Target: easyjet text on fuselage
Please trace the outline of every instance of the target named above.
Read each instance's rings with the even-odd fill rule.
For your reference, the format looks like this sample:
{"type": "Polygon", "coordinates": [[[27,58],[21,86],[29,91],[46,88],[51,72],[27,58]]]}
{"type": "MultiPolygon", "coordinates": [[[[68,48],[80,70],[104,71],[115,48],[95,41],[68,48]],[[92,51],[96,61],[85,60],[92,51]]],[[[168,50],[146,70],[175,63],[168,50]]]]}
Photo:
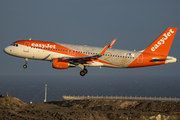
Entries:
{"type": "Polygon", "coordinates": [[[47,48],[51,48],[56,49],[56,45],[47,44],[43,44],[33,43],[30,45],[33,47],[38,47],[47,48]]]}

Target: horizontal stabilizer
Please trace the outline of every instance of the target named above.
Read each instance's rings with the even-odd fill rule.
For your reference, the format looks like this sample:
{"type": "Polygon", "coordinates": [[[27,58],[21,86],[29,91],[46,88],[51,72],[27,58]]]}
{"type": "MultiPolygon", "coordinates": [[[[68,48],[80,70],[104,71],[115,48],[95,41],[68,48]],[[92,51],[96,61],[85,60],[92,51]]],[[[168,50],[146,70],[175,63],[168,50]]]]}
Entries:
{"type": "Polygon", "coordinates": [[[158,62],[167,60],[167,58],[152,58],[152,62],[158,62]]]}
{"type": "Polygon", "coordinates": [[[167,58],[152,58],[151,62],[155,62],[166,61],[172,61],[172,60],[176,62],[177,62],[177,59],[173,57],[168,56],[167,58]]]}

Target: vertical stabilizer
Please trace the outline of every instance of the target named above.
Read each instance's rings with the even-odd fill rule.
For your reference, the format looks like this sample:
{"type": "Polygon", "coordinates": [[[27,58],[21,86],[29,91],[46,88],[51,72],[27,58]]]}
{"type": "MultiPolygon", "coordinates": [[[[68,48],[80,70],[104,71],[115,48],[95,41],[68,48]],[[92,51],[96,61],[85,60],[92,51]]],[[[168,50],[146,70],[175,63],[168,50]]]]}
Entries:
{"type": "Polygon", "coordinates": [[[143,51],[143,53],[157,54],[165,56],[167,56],[171,47],[172,43],[176,33],[177,29],[177,28],[170,27],[164,31],[154,42],[143,51]]]}

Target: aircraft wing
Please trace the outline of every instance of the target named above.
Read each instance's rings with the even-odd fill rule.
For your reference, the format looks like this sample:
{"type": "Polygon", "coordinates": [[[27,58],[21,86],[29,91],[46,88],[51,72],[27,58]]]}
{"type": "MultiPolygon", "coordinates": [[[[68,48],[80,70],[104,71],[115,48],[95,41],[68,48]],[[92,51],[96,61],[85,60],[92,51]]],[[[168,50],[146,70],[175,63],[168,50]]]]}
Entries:
{"type": "Polygon", "coordinates": [[[59,58],[57,59],[68,60],[70,63],[75,64],[85,64],[89,62],[90,61],[96,60],[103,55],[104,55],[104,54],[109,46],[110,45],[106,45],[100,54],[99,54],[92,56],[78,57],[67,57],[59,58]]]}

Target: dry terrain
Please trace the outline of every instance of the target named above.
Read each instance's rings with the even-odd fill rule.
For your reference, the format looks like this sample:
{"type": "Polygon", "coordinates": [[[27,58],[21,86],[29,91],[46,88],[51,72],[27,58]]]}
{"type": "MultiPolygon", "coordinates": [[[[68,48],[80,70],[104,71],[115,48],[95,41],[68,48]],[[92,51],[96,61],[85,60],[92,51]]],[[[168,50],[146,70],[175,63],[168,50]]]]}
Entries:
{"type": "Polygon", "coordinates": [[[21,120],[29,120],[27,119],[34,120],[69,120],[180,120],[180,102],[176,102],[146,101],[133,101],[113,100],[71,100],[73,101],[65,100],[55,101],[44,103],[35,103],[31,104],[22,102],[22,101],[17,98],[11,97],[10,95],[6,95],[6,96],[1,95],[0,98],[0,120],[9,120],[14,119],[21,120]]]}

